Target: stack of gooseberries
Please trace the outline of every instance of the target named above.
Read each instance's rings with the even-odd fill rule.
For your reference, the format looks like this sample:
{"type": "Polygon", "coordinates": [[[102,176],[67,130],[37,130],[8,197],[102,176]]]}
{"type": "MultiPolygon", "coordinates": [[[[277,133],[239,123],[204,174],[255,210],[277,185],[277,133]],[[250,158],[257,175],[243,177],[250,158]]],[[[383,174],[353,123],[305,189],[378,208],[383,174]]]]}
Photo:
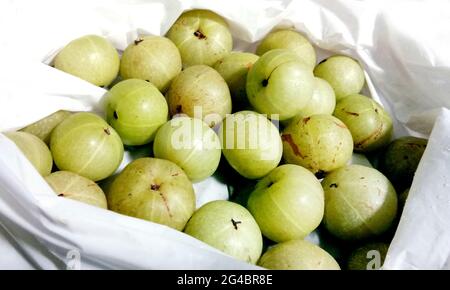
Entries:
{"type": "Polygon", "coordinates": [[[385,255],[389,242],[389,233],[396,224],[398,203],[397,192],[407,192],[428,140],[405,136],[392,142],[393,122],[387,111],[373,99],[361,94],[365,83],[365,74],[358,61],[346,55],[334,55],[318,63],[314,47],[304,36],[293,29],[280,29],[270,32],[258,45],[255,52],[233,51],[233,38],[226,20],[214,12],[205,10],[192,10],[182,14],[164,36],[140,35],[120,55],[107,38],[95,35],[88,35],[74,40],[65,46],[54,59],[54,68],[106,89],[104,117],[88,112],[57,112],[19,131],[6,134],[21,150],[58,196],[163,225],[185,233],[212,246],[237,259],[271,269],[340,269],[338,262],[326,250],[304,239],[319,227],[357,251],[350,256],[349,268],[364,268],[367,263],[364,254],[372,248],[382,248],[385,255]],[[211,201],[198,208],[193,183],[223,176],[233,176],[230,182],[239,196],[239,186],[249,183],[253,185],[244,203],[220,200],[211,201]],[[136,159],[119,170],[125,151],[137,146],[152,147],[152,155],[136,159]],[[353,151],[379,158],[380,170],[351,163],[353,151]],[[104,191],[98,182],[111,177],[112,181],[104,191]]]}

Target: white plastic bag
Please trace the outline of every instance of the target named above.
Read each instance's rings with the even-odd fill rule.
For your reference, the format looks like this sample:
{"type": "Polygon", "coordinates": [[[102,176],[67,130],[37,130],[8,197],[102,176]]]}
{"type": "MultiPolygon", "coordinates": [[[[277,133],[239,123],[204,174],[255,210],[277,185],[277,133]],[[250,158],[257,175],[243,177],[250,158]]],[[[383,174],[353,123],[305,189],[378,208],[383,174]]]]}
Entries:
{"type": "MultiPolygon", "coordinates": [[[[374,99],[382,102],[395,118],[395,136],[410,134],[427,136],[434,126],[426,152],[420,165],[399,227],[388,254],[384,268],[431,269],[450,268],[450,145],[450,112],[444,108],[450,108],[450,3],[443,1],[329,1],[319,0],[291,1],[287,0],[219,1],[136,0],[122,1],[30,1],[1,1],[0,8],[0,50],[3,62],[0,72],[0,132],[18,129],[61,109],[76,111],[102,111],[99,101],[105,91],[88,83],[47,66],[59,50],[70,40],[86,34],[99,34],[109,38],[118,49],[122,50],[140,34],[164,34],[183,11],[194,8],[211,9],[227,19],[234,37],[235,50],[253,50],[259,40],[275,26],[294,27],[308,36],[319,49],[319,58],[336,53],[352,55],[360,60],[366,71],[367,85],[366,89],[374,99]]],[[[165,227],[55,197],[45,182],[10,141],[0,134],[0,250],[7,253],[0,261],[0,268],[67,268],[102,269],[108,268],[193,269],[250,269],[255,267],[237,261],[188,236],[165,227]]],[[[227,198],[226,186],[213,179],[195,186],[199,204],[208,200],[227,198]]]]}

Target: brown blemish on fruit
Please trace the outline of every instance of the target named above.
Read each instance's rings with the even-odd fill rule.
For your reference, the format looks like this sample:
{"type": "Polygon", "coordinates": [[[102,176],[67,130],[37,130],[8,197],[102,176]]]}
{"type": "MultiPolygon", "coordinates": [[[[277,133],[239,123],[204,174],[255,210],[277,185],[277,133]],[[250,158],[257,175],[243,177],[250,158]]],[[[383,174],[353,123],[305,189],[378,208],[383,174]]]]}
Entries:
{"type": "Polygon", "coordinates": [[[177,173],[172,174],[171,176],[174,177],[179,175],[178,171],[177,173]]]}
{"type": "Polygon", "coordinates": [[[250,70],[253,65],[254,64],[250,62],[245,65],[248,70],[250,70]]]}
{"type": "Polygon", "coordinates": [[[237,229],[238,231],[238,224],[239,224],[243,223],[240,221],[236,221],[233,219],[231,219],[231,221],[236,231],[237,229]]]}
{"type": "Polygon", "coordinates": [[[376,131],[375,131],[367,137],[359,142],[355,143],[355,147],[359,149],[363,148],[365,143],[372,139],[376,139],[378,137],[382,134],[383,125],[381,124],[377,129],[376,131]]]}
{"type": "Polygon", "coordinates": [[[198,30],[194,32],[194,35],[199,39],[206,39],[206,35],[205,35],[199,30],[198,30]]]}
{"type": "Polygon", "coordinates": [[[143,41],[145,40],[141,38],[139,38],[135,40],[134,43],[136,45],[137,45],[143,41]]]}
{"type": "Polygon", "coordinates": [[[359,114],[360,113],[352,112],[348,111],[344,110],[345,113],[350,115],[357,116],[358,118],[359,114]]]}
{"type": "Polygon", "coordinates": [[[151,184],[150,189],[151,187],[151,190],[155,191],[159,190],[160,186],[161,185],[155,184],[151,184]]]}
{"type": "Polygon", "coordinates": [[[118,115],[116,111],[114,111],[113,114],[113,118],[117,120],[118,119],[118,115]]]}
{"type": "Polygon", "coordinates": [[[107,135],[111,135],[110,129],[109,128],[105,128],[104,131],[107,135]]]}
{"type": "Polygon", "coordinates": [[[311,117],[307,117],[303,119],[303,123],[306,124],[310,121],[311,117]]]}
{"type": "Polygon", "coordinates": [[[169,216],[172,218],[173,216],[171,212],[166,198],[162,192],[159,192],[160,195],[163,200],[165,206],[169,216]]]}
{"type": "Polygon", "coordinates": [[[295,155],[301,157],[299,158],[304,158],[300,151],[298,147],[293,140],[291,134],[283,134],[281,137],[281,138],[283,142],[287,142],[289,144],[295,155]]]}

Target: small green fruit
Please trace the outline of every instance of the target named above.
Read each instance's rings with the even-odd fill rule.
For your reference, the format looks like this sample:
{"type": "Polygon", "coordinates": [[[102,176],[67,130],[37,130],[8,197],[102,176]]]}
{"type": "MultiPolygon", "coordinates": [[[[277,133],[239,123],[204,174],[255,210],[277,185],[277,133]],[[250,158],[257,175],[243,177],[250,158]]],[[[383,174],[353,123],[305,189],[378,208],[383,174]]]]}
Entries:
{"type": "Polygon", "coordinates": [[[327,81],[333,87],[337,101],[347,96],[353,94],[358,94],[363,88],[365,81],[364,73],[359,63],[350,57],[337,55],[328,58],[318,64],[314,70],[314,75],[327,81]]]}
{"type": "Polygon", "coordinates": [[[138,79],[145,80],[155,85],[158,90],[165,92],[174,78],[181,72],[182,65],[180,53],[172,41],[164,37],[156,36],[146,36],[136,40],[126,48],[122,56],[120,64],[120,75],[125,79],[138,79]]]}
{"type": "Polygon", "coordinates": [[[388,113],[376,102],[370,98],[359,94],[350,95],[342,99],[337,103],[334,115],[344,123],[349,128],[353,138],[355,151],[364,152],[368,152],[376,150],[387,145],[391,139],[393,128],[392,120],[388,113]]]}
{"type": "Polygon", "coordinates": [[[263,235],[275,242],[282,242],[297,239],[302,239],[312,232],[319,225],[322,220],[324,211],[324,195],[323,190],[319,181],[311,172],[301,166],[293,165],[283,165],[273,170],[266,176],[258,182],[248,201],[248,207],[261,229],[263,235]]]}
{"type": "Polygon", "coordinates": [[[261,42],[257,48],[256,54],[261,56],[265,53],[270,50],[277,49],[287,49],[292,51],[296,53],[300,60],[304,62],[312,70],[316,64],[316,54],[314,49],[310,42],[303,36],[299,33],[293,30],[286,29],[284,30],[280,30],[269,33],[261,42]]]}
{"type": "Polygon", "coordinates": [[[269,250],[263,255],[258,263],[259,266],[273,270],[340,270],[340,267],[334,258],[324,250],[317,246],[305,240],[293,240],[281,243],[269,248],[269,250]]]}
{"type": "Polygon", "coordinates": [[[239,260],[254,264],[258,261],[262,251],[262,237],[260,229],[250,213],[244,207],[232,202],[219,200],[210,202],[204,205],[196,211],[186,226],[185,233],[194,237],[206,243],[239,260]]]}
{"type": "Polygon", "coordinates": [[[325,194],[325,212],[323,222],[328,231],[337,237],[346,240],[359,240],[376,236],[381,234],[388,230],[392,224],[396,216],[397,210],[397,196],[395,190],[390,182],[385,176],[375,169],[359,165],[350,165],[334,171],[325,177],[322,183],[325,194]]]}
{"type": "Polygon", "coordinates": [[[63,48],[54,59],[54,64],[55,68],[78,77],[91,83],[98,86],[108,86],[117,77],[120,64],[119,56],[117,51],[107,39],[96,35],[87,35],[72,41],[63,48]]]}
{"type": "Polygon", "coordinates": [[[109,208],[114,211],[122,214],[169,226],[177,230],[183,230],[187,222],[195,210],[195,196],[193,187],[191,182],[181,168],[169,161],[155,158],[140,158],[129,163],[113,182],[108,192],[107,197],[109,208]]]}
{"type": "Polygon", "coordinates": [[[94,182],[86,178],[74,173],[66,171],[57,171],[44,178],[47,182],[52,188],[58,196],[71,199],[104,209],[107,209],[107,203],[105,195],[102,189],[94,182]]]}
{"type": "Polygon", "coordinates": [[[168,116],[168,106],[164,97],[153,84],[137,79],[128,79],[117,84],[107,93],[106,98],[107,103],[106,108],[107,120],[120,136],[125,145],[142,145],[150,143],[154,138],[159,127],[166,123],[168,116]]]}
{"type": "Polygon", "coordinates": [[[12,140],[25,156],[32,164],[40,174],[41,176],[45,176],[50,175],[53,164],[52,154],[46,144],[40,139],[34,135],[24,132],[10,132],[5,134],[5,136],[12,140]]]}

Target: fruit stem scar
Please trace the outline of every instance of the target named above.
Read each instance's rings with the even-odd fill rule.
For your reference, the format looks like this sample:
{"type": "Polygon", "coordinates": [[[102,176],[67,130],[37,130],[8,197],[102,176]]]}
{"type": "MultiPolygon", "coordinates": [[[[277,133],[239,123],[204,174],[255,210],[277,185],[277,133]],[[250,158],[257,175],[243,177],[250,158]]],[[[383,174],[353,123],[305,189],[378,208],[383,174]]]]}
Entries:
{"type": "Polygon", "coordinates": [[[264,79],[261,84],[262,84],[263,87],[266,87],[268,84],[268,79],[264,79]]]}
{"type": "Polygon", "coordinates": [[[175,110],[177,114],[181,113],[182,111],[182,105],[177,105],[175,110]]]}
{"type": "Polygon", "coordinates": [[[136,45],[137,45],[143,41],[145,40],[141,38],[139,38],[135,40],[134,43],[136,45]]]}
{"type": "Polygon", "coordinates": [[[338,185],[336,183],[330,184],[329,188],[330,187],[331,188],[335,187],[333,188],[338,188],[338,185]]]}
{"type": "Polygon", "coordinates": [[[161,185],[155,184],[151,184],[151,190],[155,191],[159,190],[160,186],[161,185]]]}
{"type": "Polygon", "coordinates": [[[113,118],[117,120],[118,119],[118,115],[116,111],[114,111],[113,114],[113,118]]]}
{"type": "Polygon", "coordinates": [[[235,221],[232,217],[231,221],[236,231],[237,229],[238,231],[238,224],[240,224],[243,222],[241,221],[235,221]]]}
{"type": "Polygon", "coordinates": [[[64,197],[66,195],[64,193],[60,193],[59,195],[58,193],[58,197],[64,197]]]}
{"type": "Polygon", "coordinates": [[[109,129],[110,128],[105,128],[104,131],[107,135],[110,135],[111,133],[109,129]]]}
{"type": "Polygon", "coordinates": [[[194,35],[199,39],[206,39],[206,35],[205,35],[199,30],[198,30],[194,32],[194,35]]]}
{"type": "Polygon", "coordinates": [[[294,142],[292,138],[291,134],[283,134],[281,137],[282,141],[284,141],[288,143],[296,156],[299,156],[300,158],[304,158],[300,151],[298,147],[294,142]]]}

